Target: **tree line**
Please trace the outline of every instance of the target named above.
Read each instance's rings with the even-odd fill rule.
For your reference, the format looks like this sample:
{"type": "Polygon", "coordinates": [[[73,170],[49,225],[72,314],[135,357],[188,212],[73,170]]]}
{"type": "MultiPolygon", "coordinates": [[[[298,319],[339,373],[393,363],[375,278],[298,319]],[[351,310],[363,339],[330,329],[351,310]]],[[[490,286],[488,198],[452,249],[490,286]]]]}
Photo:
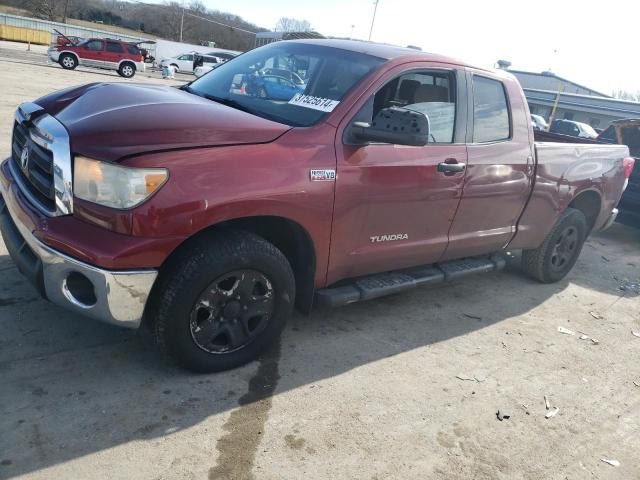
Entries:
{"type": "MultiPolygon", "coordinates": [[[[253,47],[256,33],[270,30],[250,23],[237,15],[207,8],[201,0],[192,0],[184,5],[177,1],[167,1],[162,4],[150,4],[135,0],[131,1],[115,0],[1,0],[0,3],[29,11],[33,17],[65,23],[69,18],[106,24],[130,29],[170,40],[202,45],[207,45],[213,41],[217,47],[235,50],[247,50],[253,47]]],[[[276,31],[307,31],[312,29],[309,21],[283,17],[274,26],[276,31]]]]}

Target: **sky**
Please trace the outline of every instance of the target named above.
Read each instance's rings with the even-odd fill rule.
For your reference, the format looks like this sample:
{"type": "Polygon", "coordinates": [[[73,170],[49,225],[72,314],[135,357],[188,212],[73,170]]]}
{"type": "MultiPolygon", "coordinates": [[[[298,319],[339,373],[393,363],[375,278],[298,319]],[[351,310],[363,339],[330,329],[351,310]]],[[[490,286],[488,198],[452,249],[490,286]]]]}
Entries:
{"type": "MultiPolygon", "coordinates": [[[[371,40],[398,45],[417,45],[425,51],[460,58],[480,67],[492,67],[499,58],[512,61],[512,69],[540,72],[549,69],[557,75],[610,95],[614,89],[623,89],[635,93],[640,92],[640,51],[638,37],[640,29],[640,0],[583,1],[567,0],[513,0],[509,1],[487,0],[379,0],[371,40]]],[[[324,35],[368,39],[374,8],[374,0],[202,0],[207,7],[236,14],[259,26],[273,29],[278,19],[283,16],[309,20],[314,29],[324,35]]]]}

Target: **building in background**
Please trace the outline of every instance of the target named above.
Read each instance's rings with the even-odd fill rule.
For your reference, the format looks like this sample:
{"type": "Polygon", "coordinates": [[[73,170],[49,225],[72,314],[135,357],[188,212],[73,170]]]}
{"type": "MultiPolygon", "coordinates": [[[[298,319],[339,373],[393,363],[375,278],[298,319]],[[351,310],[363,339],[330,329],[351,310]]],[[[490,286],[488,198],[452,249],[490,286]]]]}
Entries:
{"type": "Polygon", "coordinates": [[[509,69],[509,62],[500,61],[499,66],[513,74],[519,81],[523,89],[528,102],[531,113],[540,115],[549,121],[556,99],[558,103],[554,119],[566,119],[586,123],[597,129],[605,129],[612,121],[625,118],[640,118],[640,103],[615,99],[610,96],[556,75],[550,71],[539,73],[522,71],[509,69]]]}

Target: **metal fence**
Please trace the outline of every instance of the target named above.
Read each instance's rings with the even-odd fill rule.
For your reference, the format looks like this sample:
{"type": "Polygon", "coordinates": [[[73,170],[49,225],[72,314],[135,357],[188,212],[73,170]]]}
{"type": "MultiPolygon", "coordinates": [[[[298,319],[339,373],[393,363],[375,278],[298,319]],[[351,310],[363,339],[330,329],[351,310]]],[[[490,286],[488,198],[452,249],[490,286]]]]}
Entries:
{"type": "Polygon", "coordinates": [[[105,37],[119,39],[126,41],[138,42],[150,39],[142,37],[133,36],[111,31],[107,31],[55,22],[1,13],[0,14],[0,25],[5,25],[31,29],[46,31],[51,33],[51,43],[55,43],[57,35],[53,30],[55,29],[67,36],[73,36],[86,38],[97,37],[105,37]]]}

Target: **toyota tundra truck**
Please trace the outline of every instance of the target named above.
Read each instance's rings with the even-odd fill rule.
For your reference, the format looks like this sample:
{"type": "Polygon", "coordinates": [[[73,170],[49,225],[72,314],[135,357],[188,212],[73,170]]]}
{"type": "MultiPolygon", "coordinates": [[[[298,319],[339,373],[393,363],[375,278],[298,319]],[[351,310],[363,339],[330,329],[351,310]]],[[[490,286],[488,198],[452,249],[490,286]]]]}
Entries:
{"type": "Polygon", "coordinates": [[[250,51],[180,88],[147,84],[95,83],[58,91],[16,108],[11,155],[0,167],[1,231],[7,248],[17,267],[48,301],[85,316],[129,328],[148,327],[160,349],[189,370],[208,372],[236,367],[251,360],[278,337],[293,308],[333,307],[502,268],[506,262],[501,252],[522,250],[522,269],[542,283],[559,281],[571,270],[589,233],[610,226],[634,163],[626,146],[536,141],[522,88],[510,73],[479,68],[451,58],[392,46],[345,40],[300,40],[278,42],[250,51]],[[294,89],[281,71],[294,73],[303,82],[294,89]],[[259,83],[270,88],[246,88],[259,83]]]}

